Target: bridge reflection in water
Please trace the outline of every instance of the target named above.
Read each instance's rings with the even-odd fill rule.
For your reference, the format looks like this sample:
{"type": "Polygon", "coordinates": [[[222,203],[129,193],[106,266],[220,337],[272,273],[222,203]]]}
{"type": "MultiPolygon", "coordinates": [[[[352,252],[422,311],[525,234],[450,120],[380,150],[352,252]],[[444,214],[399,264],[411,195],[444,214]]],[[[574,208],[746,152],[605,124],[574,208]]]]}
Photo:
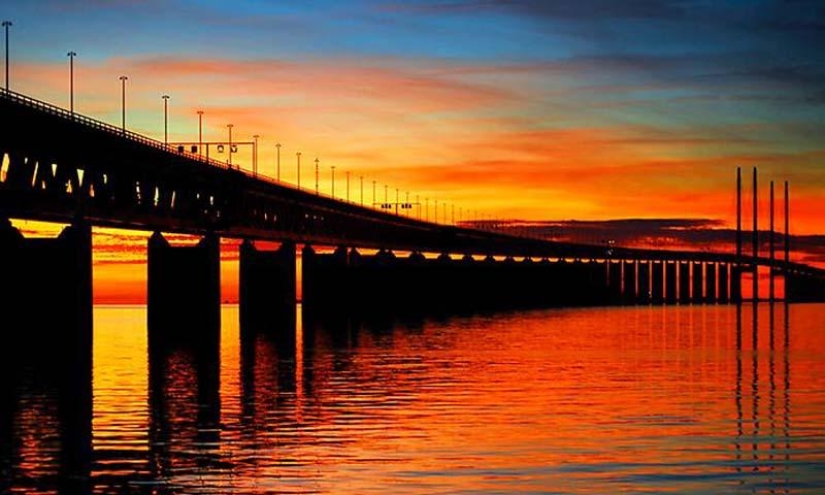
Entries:
{"type": "Polygon", "coordinates": [[[237,326],[238,307],[224,307],[223,332],[200,339],[157,339],[140,331],[145,307],[98,308],[94,381],[92,386],[90,353],[78,355],[68,339],[61,350],[32,340],[9,356],[8,333],[4,334],[0,419],[1,492],[120,493],[186,493],[198,491],[229,493],[326,492],[388,488],[407,494],[442,485],[485,493],[555,487],[563,492],[591,488],[753,491],[822,489],[822,437],[811,433],[825,427],[825,393],[817,374],[825,348],[813,320],[821,305],[760,305],[756,307],[683,307],[592,309],[491,312],[485,315],[378,317],[369,320],[327,312],[283,318],[278,324],[237,326]],[[597,473],[612,473],[610,483],[597,473]],[[794,418],[805,418],[795,429],[794,418]]]}

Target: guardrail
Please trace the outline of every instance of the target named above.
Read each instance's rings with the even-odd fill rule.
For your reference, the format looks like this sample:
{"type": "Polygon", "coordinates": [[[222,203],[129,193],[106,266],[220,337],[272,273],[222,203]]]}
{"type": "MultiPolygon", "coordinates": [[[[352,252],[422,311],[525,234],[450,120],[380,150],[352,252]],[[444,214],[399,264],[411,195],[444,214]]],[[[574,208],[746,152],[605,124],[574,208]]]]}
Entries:
{"type": "Polygon", "coordinates": [[[222,162],[200,156],[194,156],[176,152],[167,145],[161,142],[132,131],[126,130],[98,120],[65,109],[10,90],[0,92],[2,98],[58,116],[70,121],[79,122],[119,137],[128,139],[151,147],[193,160],[199,161],[223,169],[230,169],[228,165],[222,162]]]}

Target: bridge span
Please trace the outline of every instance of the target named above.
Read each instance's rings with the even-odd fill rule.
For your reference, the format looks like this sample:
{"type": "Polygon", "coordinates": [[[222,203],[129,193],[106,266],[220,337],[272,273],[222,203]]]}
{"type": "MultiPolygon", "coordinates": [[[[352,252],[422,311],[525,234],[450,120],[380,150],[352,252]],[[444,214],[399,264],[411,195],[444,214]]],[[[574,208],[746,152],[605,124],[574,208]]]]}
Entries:
{"type": "Polygon", "coordinates": [[[153,231],[149,244],[149,320],[167,320],[171,315],[218,314],[220,294],[218,238],[241,238],[241,314],[269,313],[274,303],[295,304],[296,246],[303,245],[304,302],[309,305],[356,304],[359,299],[381,307],[405,301],[413,305],[491,305],[502,302],[548,304],[728,303],[742,301],[741,275],[765,267],[771,278],[783,278],[785,300],[825,300],[825,270],[771,258],[708,252],[637,249],[547,241],[476,228],[439,224],[383,211],[287,185],[11,91],[0,92],[0,156],[0,250],[6,270],[1,297],[5,305],[60,298],[80,320],[90,319],[91,291],[91,225],[153,231]],[[71,224],[58,240],[26,240],[7,223],[12,217],[71,224]],[[161,234],[165,232],[199,235],[204,239],[195,247],[171,247],[161,234]],[[259,239],[283,243],[277,252],[259,251],[253,243],[259,239]],[[319,255],[312,246],[336,247],[335,255],[319,255]],[[365,256],[358,249],[379,250],[375,255],[365,256]],[[429,259],[423,253],[439,255],[429,259]]]}

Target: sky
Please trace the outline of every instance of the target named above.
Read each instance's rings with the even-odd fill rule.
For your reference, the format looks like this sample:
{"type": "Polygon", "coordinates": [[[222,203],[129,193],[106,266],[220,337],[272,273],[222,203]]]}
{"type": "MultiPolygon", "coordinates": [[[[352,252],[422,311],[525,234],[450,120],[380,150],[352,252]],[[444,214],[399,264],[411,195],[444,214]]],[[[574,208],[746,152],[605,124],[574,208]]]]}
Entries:
{"type": "MultiPolygon", "coordinates": [[[[767,226],[767,181],[791,181],[793,234],[822,241],[821,206],[825,197],[825,5],[821,1],[517,0],[192,1],[186,0],[5,0],[0,15],[10,22],[10,89],[56,104],[69,106],[69,51],[75,51],[75,111],[116,125],[121,121],[121,75],[127,75],[127,127],[163,140],[163,95],[167,93],[169,141],[197,141],[199,110],[203,110],[204,140],[226,140],[230,122],[234,141],[250,141],[259,134],[259,172],[276,177],[276,142],[281,144],[281,180],[296,182],[296,152],[302,152],[302,185],[314,187],[314,158],[320,159],[320,190],[330,192],[334,165],[337,196],[346,196],[346,173],[350,173],[350,198],[358,198],[363,176],[366,203],[372,202],[372,180],[376,182],[380,202],[384,187],[428,204],[455,205],[463,219],[490,218],[543,222],[638,220],[654,229],[683,221],[700,238],[712,230],[731,229],[735,220],[734,168],[760,169],[760,221],[767,226]]],[[[249,147],[242,147],[234,162],[251,167],[249,147]]],[[[745,225],[750,225],[750,209],[745,207],[745,225]]]]}

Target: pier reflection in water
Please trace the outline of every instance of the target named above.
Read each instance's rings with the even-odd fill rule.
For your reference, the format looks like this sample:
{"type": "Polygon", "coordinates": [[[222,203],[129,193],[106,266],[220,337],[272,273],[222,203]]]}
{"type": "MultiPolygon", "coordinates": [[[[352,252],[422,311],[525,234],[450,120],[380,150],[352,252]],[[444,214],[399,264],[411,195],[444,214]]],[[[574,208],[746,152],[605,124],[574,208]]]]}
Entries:
{"type": "Polygon", "coordinates": [[[276,319],[257,328],[239,328],[237,306],[223,307],[221,335],[206,331],[197,339],[149,339],[144,307],[96,307],[93,382],[88,379],[91,363],[33,340],[22,350],[4,341],[0,410],[0,493],[373,493],[526,492],[601,493],[623,491],[814,493],[825,490],[825,340],[819,324],[825,305],[727,306],[558,309],[435,318],[427,317],[365,321],[341,317],[301,315],[276,319]]]}

